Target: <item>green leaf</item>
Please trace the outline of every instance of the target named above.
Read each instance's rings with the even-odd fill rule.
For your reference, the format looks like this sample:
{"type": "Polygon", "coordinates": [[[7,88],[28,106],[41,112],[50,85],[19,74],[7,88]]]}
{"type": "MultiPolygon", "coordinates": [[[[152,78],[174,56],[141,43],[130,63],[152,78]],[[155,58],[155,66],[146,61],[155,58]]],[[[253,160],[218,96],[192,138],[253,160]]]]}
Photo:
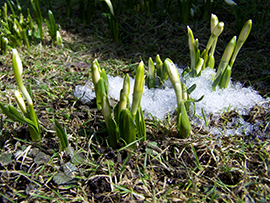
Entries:
{"type": "Polygon", "coordinates": [[[16,121],[17,120],[15,116],[10,112],[9,108],[5,107],[0,101],[0,106],[2,110],[2,111],[6,116],[14,121],[16,121]]]}
{"type": "Polygon", "coordinates": [[[24,42],[29,50],[30,46],[30,45],[27,33],[27,30],[25,29],[23,29],[22,33],[22,37],[24,42]]]}
{"type": "Polygon", "coordinates": [[[43,39],[43,33],[42,29],[43,17],[41,13],[40,7],[39,5],[39,1],[37,0],[30,0],[31,4],[32,7],[35,15],[38,26],[37,32],[38,31],[36,34],[38,34],[35,36],[38,36],[42,43],[43,39]]]}
{"type": "Polygon", "coordinates": [[[2,44],[1,42],[1,49],[3,53],[3,54],[7,54],[8,43],[8,39],[6,37],[2,37],[1,40],[2,44]]]}
{"type": "Polygon", "coordinates": [[[48,13],[51,27],[51,31],[56,35],[56,31],[58,30],[58,27],[55,22],[54,16],[51,10],[49,10],[48,13]]]}
{"type": "MultiPolygon", "coordinates": [[[[130,86],[130,79],[128,74],[126,74],[124,78],[123,84],[123,88],[122,88],[124,93],[127,97],[127,100],[129,100],[130,86]]],[[[129,101],[128,102],[129,104],[129,101]]]]}
{"type": "Polygon", "coordinates": [[[109,102],[108,97],[105,93],[102,95],[102,99],[101,103],[102,102],[101,104],[103,116],[105,120],[107,127],[108,125],[108,123],[107,123],[110,118],[111,120],[111,108],[109,102]]]}
{"type": "Polygon", "coordinates": [[[106,96],[106,91],[104,82],[103,78],[100,78],[98,82],[96,88],[95,86],[96,94],[96,100],[97,108],[100,109],[102,108],[102,98],[104,93],[106,96]]]}
{"type": "Polygon", "coordinates": [[[92,63],[91,67],[92,79],[94,85],[96,86],[101,76],[100,73],[101,75],[101,70],[97,59],[95,59],[92,63]]]}
{"type": "Polygon", "coordinates": [[[189,26],[187,26],[188,34],[188,40],[190,52],[191,63],[190,67],[191,65],[190,69],[191,67],[191,71],[194,71],[196,66],[196,54],[195,47],[196,49],[195,43],[194,36],[192,31],[189,26]]]}
{"type": "Polygon", "coordinates": [[[34,142],[40,141],[41,137],[40,132],[40,130],[35,127],[37,126],[29,125],[28,126],[28,127],[32,141],[36,141],[34,142]]]}
{"type": "Polygon", "coordinates": [[[63,46],[63,43],[61,35],[59,31],[57,29],[56,34],[56,44],[59,45],[63,46]]]}
{"type": "Polygon", "coordinates": [[[119,107],[119,103],[120,101],[114,106],[113,111],[114,118],[117,124],[119,123],[119,113],[120,115],[119,107]]]}
{"type": "Polygon", "coordinates": [[[118,105],[118,115],[115,115],[116,118],[120,117],[119,116],[120,111],[123,109],[127,108],[127,95],[124,93],[123,88],[120,93],[120,102],[119,100],[117,107],[118,105]]]}
{"type": "Polygon", "coordinates": [[[203,69],[204,59],[203,58],[199,58],[196,64],[195,71],[196,69],[196,76],[197,76],[201,74],[201,70],[203,69]]]}
{"type": "Polygon", "coordinates": [[[231,77],[232,67],[231,69],[230,65],[228,65],[222,76],[221,80],[219,84],[220,88],[227,88],[231,77]]]}
{"type": "MultiPolygon", "coordinates": [[[[119,120],[119,129],[120,137],[124,139],[126,143],[127,144],[128,144],[136,140],[136,135],[134,121],[133,117],[131,113],[128,109],[123,109],[122,111],[121,109],[119,120]]],[[[136,145],[132,145],[132,148],[136,147],[134,146],[136,145]]]]}
{"type": "Polygon", "coordinates": [[[192,99],[194,98],[190,99],[192,102],[199,102],[203,99],[205,95],[203,95],[198,99],[192,99]]]}
{"type": "Polygon", "coordinates": [[[188,100],[188,96],[186,84],[184,83],[182,83],[182,100],[184,101],[188,100]]]}
{"type": "Polygon", "coordinates": [[[144,117],[143,112],[141,106],[139,107],[141,108],[139,108],[135,117],[137,132],[138,130],[138,138],[139,138],[143,137],[143,141],[146,141],[146,129],[144,117]]]}
{"type": "Polygon", "coordinates": [[[184,102],[181,102],[181,104],[180,111],[178,108],[179,114],[178,112],[177,124],[177,128],[179,135],[180,138],[188,138],[191,132],[191,126],[186,109],[184,102]]]}
{"type": "Polygon", "coordinates": [[[212,69],[213,69],[215,64],[215,60],[214,56],[210,55],[208,58],[207,65],[206,66],[211,68],[212,69]]]}
{"type": "Polygon", "coordinates": [[[157,75],[159,78],[160,84],[161,86],[168,77],[168,74],[160,57],[159,54],[157,54],[156,59],[156,67],[157,75]]]}
{"type": "Polygon", "coordinates": [[[201,110],[202,114],[206,127],[208,127],[208,124],[204,111],[203,107],[201,110]]]}
{"type": "Polygon", "coordinates": [[[13,6],[14,8],[14,3],[12,1],[8,0],[7,3],[8,3],[13,16],[16,16],[15,12],[13,6]],[[13,5],[12,6],[12,4],[13,4],[13,5]]]}
{"type": "Polygon", "coordinates": [[[155,88],[155,66],[153,61],[151,57],[149,57],[148,64],[148,71],[146,81],[147,85],[149,89],[151,88],[155,88]]]}
{"type": "Polygon", "coordinates": [[[218,68],[216,75],[216,77],[212,85],[213,90],[216,90],[217,85],[219,84],[222,79],[223,74],[227,67],[230,59],[234,51],[235,46],[236,42],[236,36],[234,36],[230,41],[226,47],[223,54],[220,62],[218,68]]]}
{"type": "Polygon", "coordinates": [[[15,107],[11,105],[8,106],[8,108],[4,107],[1,102],[0,104],[1,108],[6,115],[10,118],[15,121],[18,121],[27,124],[29,129],[30,135],[33,141],[39,141],[41,139],[40,134],[40,130],[38,124],[36,125],[37,124],[33,121],[25,117],[23,117],[15,107]]]}
{"type": "Polygon", "coordinates": [[[55,119],[55,124],[56,128],[57,136],[60,140],[61,150],[64,151],[68,146],[68,140],[67,135],[64,130],[61,126],[59,122],[55,119]]]}
{"type": "Polygon", "coordinates": [[[252,26],[252,20],[248,20],[244,25],[239,35],[239,37],[237,41],[233,55],[231,59],[230,66],[232,67],[237,56],[240,50],[250,33],[252,26]]]}
{"type": "Polygon", "coordinates": [[[118,145],[119,138],[119,134],[117,125],[115,121],[111,118],[108,121],[107,129],[108,131],[108,141],[110,146],[114,149],[116,149],[118,145]]]}
{"type": "Polygon", "coordinates": [[[105,92],[108,96],[109,84],[107,76],[105,69],[102,69],[100,74],[101,78],[103,78],[104,85],[105,91],[105,92]]]}
{"type": "Polygon", "coordinates": [[[165,67],[171,82],[175,91],[177,100],[177,105],[179,109],[180,107],[180,103],[182,100],[182,87],[180,79],[179,74],[176,67],[172,61],[168,58],[164,61],[164,65],[165,67]]]}
{"type": "MultiPolygon", "coordinates": [[[[111,115],[111,109],[107,95],[104,92],[102,99],[102,111],[104,119],[106,124],[108,135],[108,140],[109,144],[113,149],[117,148],[118,144],[119,135],[118,134],[118,128],[116,123],[113,119],[111,115]]],[[[115,109],[113,110],[116,112],[115,116],[117,113],[115,109]]],[[[114,107],[117,108],[118,108],[118,106],[114,107]]]]}
{"type": "Polygon", "coordinates": [[[132,115],[135,116],[140,105],[141,100],[144,88],[145,81],[144,74],[144,64],[142,60],[138,66],[135,81],[133,95],[133,100],[131,110],[132,115]]]}
{"type": "Polygon", "coordinates": [[[192,86],[187,89],[187,93],[190,94],[195,90],[197,85],[195,84],[192,85],[192,86]]]}
{"type": "Polygon", "coordinates": [[[104,0],[108,6],[110,10],[111,14],[113,14],[114,16],[114,11],[113,6],[110,0],[104,0]]]}
{"type": "Polygon", "coordinates": [[[9,112],[13,114],[13,115],[17,120],[21,122],[25,122],[25,119],[24,118],[14,106],[10,105],[9,106],[9,112]]]}

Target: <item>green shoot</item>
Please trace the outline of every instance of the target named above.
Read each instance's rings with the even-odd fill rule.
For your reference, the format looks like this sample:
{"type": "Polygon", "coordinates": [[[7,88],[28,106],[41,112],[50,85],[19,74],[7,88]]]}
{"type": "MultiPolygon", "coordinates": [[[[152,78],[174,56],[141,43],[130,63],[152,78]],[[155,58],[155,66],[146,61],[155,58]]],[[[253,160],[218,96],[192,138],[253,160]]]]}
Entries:
{"type": "Polygon", "coordinates": [[[19,91],[15,91],[15,98],[18,105],[23,115],[21,115],[19,111],[13,106],[11,104],[6,107],[0,102],[0,106],[4,114],[8,117],[14,121],[18,121],[27,124],[29,129],[30,135],[33,141],[40,141],[41,138],[39,125],[37,116],[36,115],[33,106],[33,102],[31,96],[31,94],[24,85],[22,81],[22,76],[23,68],[21,60],[16,49],[13,49],[13,53],[12,60],[14,73],[17,84],[19,88],[26,100],[28,105],[28,110],[21,95],[19,91]]]}
{"type": "Polygon", "coordinates": [[[49,19],[49,23],[45,18],[45,21],[49,30],[49,34],[52,40],[52,42],[57,44],[58,45],[62,45],[62,41],[61,36],[59,32],[59,27],[55,22],[55,20],[53,14],[51,10],[48,11],[49,19]]]}
{"type": "MultiPolygon", "coordinates": [[[[96,100],[98,109],[102,109],[103,117],[104,117],[108,133],[108,141],[110,146],[114,149],[118,147],[119,143],[119,138],[122,138],[124,142],[128,145],[136,140],[136,133],[140,139],[146,140],[146,136],[145,123],[142,110],[140,104],[145,82],[144,75],[144,66],[143,62],[140,63],[137,70],[134,87],[133,100],[131,108],[129,108],[129,100],[128,98],[130,86],[130,80],[128,75],[126,75],[124,80],[123,87],[120,92],[120,100],[114,108],[113,113],[109,104],[108,93],[108,81],[105,70],[100,68],[97,60],[94,60],[91,67],[92,73],[92,79],[94,84],[96,96],[96,100]],[[135,126],[135,121],[136,123],[136,129],[135,126]]],[[[133,144],[129,146],[135,147],[135,145],[133,144]]]]}
{"type": "Polygon", "coordinates": [[[36,40],[39,40],[42,44],[43,38],[43,30],[42,26],[43,20],[43,16],[42,16],[39,4],[39,0],[30,0],[32,6],[36,19],[38,27],[37,26],[37,31],[34,32],[36,40]]]}
{"type": "Polygon", "coordinates": [[[67,134],[66,133],[58,121],[55,118],[55,124],[56,128],[57,136],[60,140],[60,142],[61,150],[64,151],[68,146],[69,145],[68,142],[67,134]]]}
{"type": "Polygon", "coordinates": [[[146,79],[146,83],[149,89],[150,88],[155,88],[156,86],[160,87],[164,86],[164,81],[168,79],[168,74],[165,67],[164,68],[164,64],[161,59],[158,53],[156,56],[156,66],[154,63],[151,57],[149,57],[148,64],[148,71],[146,79]],[[156,79],[156,76],[160,84],[157,84],[155,83],[156,79]]]}
{"type": "Polygon", "coordinates": [[[109,8],[110,12],[104,14],[107,19],[108,24],[110,31],[111,36],[114,41],[117,42],[119,41],[119,34],[118,21],[114,13],[113,5],[112,4],[110,0],[102,0],[105,1],[109,8]]]}
{"type": "MultiPolygon", "coordinates": [[[[174,64],[171,60],[167,58],[164,63],[169,77],[172,83],[176,94],[178,110],[177,119],[177,128],[179,135],[180,138],[188,138],[191,132],[191,127],[189,119],[187,113],[186,107],[184,103],[183,95],[182,86],[178,72],[175,65],[174,64]]],[[[185,91],[187,91],[186,89],[185,87],[185,91]]],[[[185,95],[184,93],[184,97],[186,97],[185,95]]]]}

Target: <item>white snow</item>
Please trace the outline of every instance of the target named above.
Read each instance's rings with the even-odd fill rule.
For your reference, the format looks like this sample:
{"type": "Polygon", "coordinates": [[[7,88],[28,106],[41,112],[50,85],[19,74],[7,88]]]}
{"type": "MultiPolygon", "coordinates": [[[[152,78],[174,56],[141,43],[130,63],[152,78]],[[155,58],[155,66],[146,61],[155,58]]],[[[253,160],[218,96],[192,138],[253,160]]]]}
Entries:
{"type": "MultiPolygon", "coordinates": [[[[200,77],[193,78],[189,77],[181,78],[182,82],[185,82],[188,88],[195,83],[197,87],[190,95],[192,98],[197,99],[204,95],[204,97],[202,101],[196,103],[196,114],[200,117],[202,117],[202,108],[207,118],[211,112],[212,113],[217,116],[225,111],[234,109],[241,115],[247,114],[250,109],[256,105],[262,105],[270,100],[269,98],[266,99],[261,96],[254,90],[250,87],[246,88],[239,82],[235,84],[230,83],[228,89],[220,89],[218,86],[216,91],[212,91],[212,80],[215,74],[215,70],[208,68],[206,68],[202,73],[200,77]]],[[[146,116],[150,117],[150,113],[156,119],[164,120],[169,113],[172,114],[177,106],[175,93],[169,78],[165,83],[165,89],[149,89],[145,86],[141,104],[143,110],[146,116]]],[[[74,93],[74,97],[81,98],[82,103],[86,103],[95,98],[95,94],[92,82],[88,82],[83,86],[76,86],[74,93]]],[[[119,101],[120,91],[122,88],[123,78],[108,75],[109,85],[109,96],[119,101]]],[[[132,103],[132,95],[134,83],[134,79],[130,77],[130,100],[132,103]]],[[[202,123],[204,119],[195,117],[193,122],[202,123]]],[[[178,69],[180,76],[183,70],[182,69],[178,69]]],[[[239,128],[238,132],[242,130],[239,128]]]]}

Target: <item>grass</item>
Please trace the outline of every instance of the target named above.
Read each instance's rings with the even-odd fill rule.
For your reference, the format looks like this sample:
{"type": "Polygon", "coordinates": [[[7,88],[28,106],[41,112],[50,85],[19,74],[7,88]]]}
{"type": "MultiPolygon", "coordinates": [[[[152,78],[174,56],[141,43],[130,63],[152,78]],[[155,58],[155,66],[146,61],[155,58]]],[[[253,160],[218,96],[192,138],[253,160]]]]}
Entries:
{"type": "MultiPolygon", "coordinates": [[[[63,17],[65,13],[60,14],[56,12],[63,5],[64,1],[58,1],[52,6],[56,21],[63,27],[60,31],[64,42],[64,47],[51,46],[49,34],[45,33],[43,47],[33,46],[28,50],[24,47],[17,49],[24,64],[24,84],[30,83],[32,87],[36,112],[41,124],[43,138],[40,145],[30,142],[29,133],[25,125],[9,122],[4,115],[0,114],[0,201],[18,202],[22,201],[57,202],[214,202],[266,202],[270,200],[269,184],[270,144],[267,138],[258,139],[256,135],[269,134],[269,110],[258,106],[253,108],[248,115],[242,117],[251,124],[260,123],[259,127],[248,135],[234,135],[218,137],[196,125],[192,125],[192,136],[188,139],[177,139],[176,116],[170,116],[166,121],[146,120],[147,141],[140,144],[136,151],[126,148],[115,150],[107,147],[106,139],[107,137],[105,124],[101,111],[96,110],[94,101],[86,105],[72,95],[75,87],[90,80],[90,64],[97,57],[101,66],[112,75],[135,74],[135,69],[141,58],[146,62],[149,56],[154,57],[159,53],[163,61],[168,56],[177,64],[186,65],[190,62],[186,28],[172,16],[164,14],[158,16],[154,13],[150,18],[146,18],[144,13],[138,13],[132,17],[128,11],[119,14],[122,34],[120,43],[111,41],[105,18],[97,10],[90,25],[80,25],[76,17],[79,11],[75,9],[73,14],[74,22],[69,22],[63,17]],[[54,115],[65,129],[66,128],[69,141],[76,155],[76,160],[66,153],[59,151],[59,145],[54,126],[54,115]]],[[[265,30],[256,21],[250,37],[241,50],[233,69],[233,81],[240,81],[247,86],[251,85],[263,96],[269,96],[269,46],[269,15],[265,30]]],[[[12,90],[16,88],[15,81],[12,70],[11,53],[5,56],[1,55],[0,72],[0,98],[3,103],[14,102],[12,90]]],[[[236,32],[234,16],[221,9],[217,11],[218,18],[225,22],[224,33],[220,36],[215,57],[219,60],[228,41],[236,32]]],[[[202,47],[206,44],[210,33],[209,22],[205,20],[191,20],[190,24],[195,36],[199,38],[202,47]]],[[[224,130],[234,116],[239,116],[229,109],[217,120],[207,118],[209,127],[214,125],[224,130]]],[[[269,8],[269,1],[262,1],[255,6],[269,8]]]]}

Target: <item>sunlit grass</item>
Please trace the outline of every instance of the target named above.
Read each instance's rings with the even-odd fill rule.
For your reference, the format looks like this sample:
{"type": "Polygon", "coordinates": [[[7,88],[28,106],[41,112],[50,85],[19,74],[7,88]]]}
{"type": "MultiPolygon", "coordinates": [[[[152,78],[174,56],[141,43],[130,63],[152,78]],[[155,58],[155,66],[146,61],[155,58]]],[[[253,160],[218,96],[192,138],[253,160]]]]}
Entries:
{"type": "MultiPolygon", "coordinates": [[[[189,52],[187,42],[186,28],[177,22],[173,22],[170,18],[152,19],[147,20],[142,13],[138,13],[135,20],[128,16],[122,19],[122,23],[130,25],[132,30],[127,29],[121,45],[114,44],[106,33],[106,24],[100,20],[98,24],[84,30],[84,34],[80,35],[71,30],[61,30],[64,42],[64,47],[51,46],[48,35],[44,35],[44,43],[42,48],[35,46],[28,50],[23,47],[18,50],[24,63],[24,81],[31,84],[44,137],[41,146],[32,145],[27,136],[27,131],[24,125],[18,124],[10,124],[4,116],[0,115],[0,136],[0,147],[1,179],[8,185],[1,187],[0,195],[12,202],[17,202],[22,200],[31,201],[56,202],[71,201],[86,202],[91,200],[102,201],[111,200],[119,202],[142,199],[147,202],[174,202],[178,201],[189,202],[236,202],[257,201],[268,202],[270,198],[268,185],[269,167],[269,141],[256,138],[256,132],[248,136],[236,135],[217,137],[194,126],[190,139],[178,140],[175,119],[175,115],[169,116],[166,121],[152,120],[146,120],[147,141],[139,145],[138,149],[131,151],[127,147],[114,151],[107,147],[105,124],[101,112],[97,110],[93,102],[87,105],[72,96],[76,85],[84,85],[91,77],[90,65],[92,60],[97,58],[109,74],[123,76],[125,72],[135,76],[137,63],[141,58],[146,62],[149,57],[155,57],[158,52],[163,58],[170,57],[175,63],[185,65],[189,64],[189,52]],[[54,116],[65,126],[68,138],[75,152],[84,158],[77,160],[59,151],[59,140],[55,137],[54,116]],[[79,169],[73,177],[78,181],[76,185],[57,185],[53,179],[58,172],[63,172],[64,165],[70,161],[79,169]],[[48,162],[43,163],[35,159],[34,151],[43,152],[50,157],[48,162]],[[9,164],[2,159],[6,153],[13,155],[18,152],[24,152],[20,158],[11,160],[9,164]],[[38,188],[26,194],[25,188],[30,185],[38,188]],[[15,188],[16,184],[13,179],[26,187],[15,188]],[[32,148],[27,153],[28,145],[32,148]],[[165,37],[159,33],[167,33],[165,37]],[[13,177],[12,181],[7,177],[13,177]]],[[[269,51],[268,49],[269,41],[261,34],[262,39],[254,38],[258,35],[254,33],[250,41],[246,42],[245,46],[239,54],[233,73],[233,79],[243,81],[247,86],[251,85],[263,94],[269,96],[268,77],[263,71],[268,70],[269,51]]],[[[0,77],[1,101],[15,103],[10,90],[15,89],[11,63],[11,53],[5,56],[1,55],[0,77]]],[[[259,109],[244,118],[253,123],[255,117],[263,120],[262,129],[269,130],[269,113],[259,109]]],[[[228,31],[224,36],[220,36],[220,45],[215,56],[220,58],[228,40],[235,32],[233,23],[226,22],[228,31]]],[[[207,39],[208,27],[203,25],[207,22],[194,22],[191,26],[196,36],[200,39],[207,39]]],[[[215,123],[208,120],[208,125],[218,124],[221,131],[230,120],[229,115],[223,115],[221,119],[215,123]]],[[[205,46],[207,42],[202,40],[201,44],[205,46]]]]}

